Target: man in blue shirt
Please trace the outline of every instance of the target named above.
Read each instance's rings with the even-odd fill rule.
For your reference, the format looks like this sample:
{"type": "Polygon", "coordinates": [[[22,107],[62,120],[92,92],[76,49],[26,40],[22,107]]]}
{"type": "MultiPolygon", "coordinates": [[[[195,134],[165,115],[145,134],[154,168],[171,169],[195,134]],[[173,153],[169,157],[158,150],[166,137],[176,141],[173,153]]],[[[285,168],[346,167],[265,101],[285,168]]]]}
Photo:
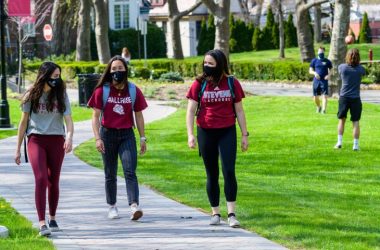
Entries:
{"type": "Polygon", "coordinates": [[[325,50],[322,46],[318,50],[318,58],[314,58],[310,65],[309,73],[314,75],[313,84],[313,91],[314,101],[317,107],[317,113],[325,114],[327,105],[328,87],[328,82],[330,70],[332,67],[331,61],[326,58],[324,54],[325,50]],[[322,106],[321,108],[319,97],[322,94],[322,106]]]}

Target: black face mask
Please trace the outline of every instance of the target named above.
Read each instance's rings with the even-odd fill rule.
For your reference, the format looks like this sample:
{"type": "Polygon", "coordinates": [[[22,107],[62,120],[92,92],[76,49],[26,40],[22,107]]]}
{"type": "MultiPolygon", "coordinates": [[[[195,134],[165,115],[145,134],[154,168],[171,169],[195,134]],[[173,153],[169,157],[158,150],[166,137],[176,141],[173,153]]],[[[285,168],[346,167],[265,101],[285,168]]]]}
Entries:
{"type": "Polygon", "coordinates": [[[320,59],[324,59],[324,53],[319,53],[318,56],[320,59]]]}
{"type": "Polygon", "coordinates": [[[204,65],[203,67],[204,73],[206,76],[211,77],[215,80],[218,80],[219,79],[221,75],[221,71],[216,67],[212,67],[204,65]]]}
{"type": "Polygon", "coordinates": [[[59,76],[59,78],[50,78],[47,80],[47,84],[52,88],[53,88],[61,84],[62,84],[62,80],[59,76]]]}
{"type": "Polygon", "coordinates": [[[114,80],[118,83],[122,83],[125,78],[127,72],[125,71],[116,71],[112,73],[111,73],[113,80],[114,80]]]}

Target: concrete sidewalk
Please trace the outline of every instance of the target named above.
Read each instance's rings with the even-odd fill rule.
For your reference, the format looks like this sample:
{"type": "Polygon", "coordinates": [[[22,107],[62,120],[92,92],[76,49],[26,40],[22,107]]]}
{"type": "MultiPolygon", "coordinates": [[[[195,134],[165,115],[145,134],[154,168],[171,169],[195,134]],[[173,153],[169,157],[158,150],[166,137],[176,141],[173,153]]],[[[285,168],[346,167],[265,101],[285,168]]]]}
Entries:
{"type": "MultiPolygon", "coordinates": [[[[281,246],[246,230],[230,228],[225,222],[219,226],[209,226],[209,215],[171,200],[140,185],[140,202],[145,214],[138,223],[130,221],[124,180],[118,177],[118,207],[121,218],[117,220],[107,220],[108,207],[105,202],[104,179],[103,172],[86,164],[71,154],[65,156],[61,178],[60,201],[57,213],[57,219],[62,231],[53,234],[51,238],[58,249],[221,249],[286,249],[281,246]]],[[[23,164],[18,168],[13,160],[16,137],[0,140],[0,195],[10,202],[12,206],[29,219],[38,228],[38,222],[34,202],[34,178],[29,164],[23,164]]],[[[159,119],[172,113],[176,109],[166,106],[159,106],[157,102],[149,102],[149,107],[144,116],[147,122],[159,119]]],[[[74,145],[77,145],[93,137],[90,121],[75,123],[74,145]]]]}
{"type": "MultiPolygon", "coordinates": [[[[243,90],[255,95],[272,96],[295,96],[312,97],[312,84],[306,86],[304,85],[299,86],[295,85],[280,84],[276,83],[275,84],[261,83],[252,83],[242,82],[243,90]]],[[[360,92],[362,101],[375,104],[380,104],[380,90],[361,90],[360,92]]]]}

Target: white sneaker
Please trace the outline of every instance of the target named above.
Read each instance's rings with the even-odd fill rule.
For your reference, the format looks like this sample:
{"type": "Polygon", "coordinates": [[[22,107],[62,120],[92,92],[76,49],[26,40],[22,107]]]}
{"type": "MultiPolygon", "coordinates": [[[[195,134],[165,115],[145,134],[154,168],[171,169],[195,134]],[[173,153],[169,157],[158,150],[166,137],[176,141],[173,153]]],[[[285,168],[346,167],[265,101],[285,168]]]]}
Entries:
{"type": "Polygon", "coordinates": [[[359,147],[358,144],[354,144],[353,147],[354,152],[355,151],[359,151],[359,147]]]}
{"type": "Polygon", "coordinates": [[[118,210],[116,206],[113,206],[109,208],[108,214],[108,218],[111,219],[118,219],[119,217],[118,210]]]}
{"type": "Polygon", "coordinates": [[[228,219],[229,226],[234,228],[238,228],[240,227],[240,223],[236,218],[235,216],[230,216],[228,219]]]}
{"type": "Polygon", "coordinates": [[[208,224],[213,225],[220,225],[220,221],[221,219],[220,215],[216,214],[215,214],[211,216],[210,223],[208,224]]]}
{"type": "Polygon", "coordinates": [[[132,205],[131,208],[131,215],[130,219],[135,221],[139,219],[143,216],[143,212],[139,206],[137,205],[132,205]]]}
{"type": "Polygon", "coordinates": [[[39,230],[39,235],[42,236],[47,236],[51,235],[51,231],[46,225],[42,225],[39,230]]]}
{"type": "Polygon", "coordinates": [[[341,149],[342,147],[342,145],[338,143],[333,147],[336,149],[341,149]]]}

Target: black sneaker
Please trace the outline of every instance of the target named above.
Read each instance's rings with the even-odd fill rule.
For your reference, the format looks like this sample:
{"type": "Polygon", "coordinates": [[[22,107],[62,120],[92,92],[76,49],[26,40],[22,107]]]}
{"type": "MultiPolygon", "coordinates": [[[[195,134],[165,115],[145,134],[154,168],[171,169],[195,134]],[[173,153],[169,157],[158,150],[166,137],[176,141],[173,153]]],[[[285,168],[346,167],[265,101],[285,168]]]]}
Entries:
{"type": "Polygon", "coordinates": [[[55,232],[60,231],[59,227],[56,221],[57,220],[50,220],[49,223],[49,227],[51,231],[51,232],[55,232]]]}
{"type": "Polygon", "coordinates": [[[41,236],[49,236],[51,234],[51,230],[45,225],[44,225],[40,227],[39,234],[41,236]]]}

